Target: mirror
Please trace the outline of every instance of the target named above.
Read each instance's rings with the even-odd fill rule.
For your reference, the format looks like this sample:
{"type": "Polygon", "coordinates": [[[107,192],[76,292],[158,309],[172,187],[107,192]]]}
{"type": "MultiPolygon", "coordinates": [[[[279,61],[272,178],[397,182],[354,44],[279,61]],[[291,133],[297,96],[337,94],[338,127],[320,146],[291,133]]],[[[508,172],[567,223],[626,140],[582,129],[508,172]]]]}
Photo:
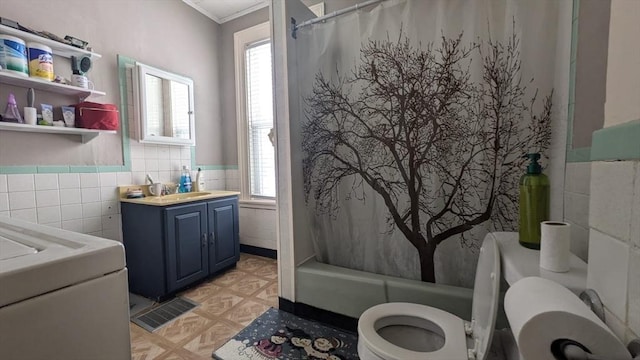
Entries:
{"type": "Polygon", "coordinates": [[[134,92],[139,112],[140,133],[139,142],[146,143],[195,145],[193,79],[171,73],[140,63],[136,63],[134,79],[134,92]]]}

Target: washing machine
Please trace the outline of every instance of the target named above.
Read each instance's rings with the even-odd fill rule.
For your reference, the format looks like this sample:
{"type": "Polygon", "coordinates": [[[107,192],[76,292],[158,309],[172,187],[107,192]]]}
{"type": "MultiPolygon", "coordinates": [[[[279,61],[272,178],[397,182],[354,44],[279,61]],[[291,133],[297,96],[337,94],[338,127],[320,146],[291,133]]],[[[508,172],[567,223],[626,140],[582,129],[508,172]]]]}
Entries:
{"type": "Polygon", "coordinates": [[[129,324],[127,272],[123,245],[118,242],[0,216],[0,359],[15,360],[62,359],[66,360],[77,359],[88,360],[93,359],[124,360],[131,359],[129,324]]]}

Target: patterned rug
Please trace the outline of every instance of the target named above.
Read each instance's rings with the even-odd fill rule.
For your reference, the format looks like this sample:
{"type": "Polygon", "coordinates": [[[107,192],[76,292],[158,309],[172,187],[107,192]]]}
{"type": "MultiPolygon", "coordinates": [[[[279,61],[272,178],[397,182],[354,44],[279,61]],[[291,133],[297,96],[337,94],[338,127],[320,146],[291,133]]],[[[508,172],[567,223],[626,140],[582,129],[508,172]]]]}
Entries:
{"type": "Polygon", "coordinates": [[[255,320],[248,326],[212,354],[214,359],[223,360],[250,360],[295,359],[308,359],[355,360],[359,359],[357,353],[357,335],[352,333],[339,330],[311,321],[303,319],[286,312],[271,308],[255,320]]]}

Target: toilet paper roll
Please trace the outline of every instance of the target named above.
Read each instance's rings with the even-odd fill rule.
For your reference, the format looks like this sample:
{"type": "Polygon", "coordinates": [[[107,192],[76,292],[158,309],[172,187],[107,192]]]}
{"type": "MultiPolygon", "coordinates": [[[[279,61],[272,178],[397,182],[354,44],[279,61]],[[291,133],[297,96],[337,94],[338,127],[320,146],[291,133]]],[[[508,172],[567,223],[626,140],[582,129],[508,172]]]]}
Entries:
{"type": "Polygon", "coordinates": [[[541,223],[540,261],[540,267],[553,272],[566,272],[570,270],[570,245],[571,239],[570,228],[570,224],[565,222],[549,221],[545,221],[541,223]]]}
{"type": "Polygon", "coordinates": [[[577,296],[564,287],[550,280],[537,277],[528,277],[520,280],[513,284],[506,293],[504,301],[505,312],[523,360],[553,360],[557,358],[553,356],[554,347],[558,345],[558,340],[570,340],[579,343],[595,355],[603,356],[602,359],[631,359],[631,356],[623,344],[613,333],[577,296]]]}

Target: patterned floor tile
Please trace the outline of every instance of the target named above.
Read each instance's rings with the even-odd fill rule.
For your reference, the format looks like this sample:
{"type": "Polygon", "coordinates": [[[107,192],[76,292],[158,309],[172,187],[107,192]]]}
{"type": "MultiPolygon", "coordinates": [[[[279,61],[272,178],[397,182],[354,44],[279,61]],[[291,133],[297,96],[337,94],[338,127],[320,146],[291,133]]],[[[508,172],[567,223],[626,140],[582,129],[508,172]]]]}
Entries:
{"type": "Polygon", "coordinates": [[[209,320],[193,312],[189,312],[179,317],[155,332],[158,335],[174,343],[178,343],[192,336],[207,326],[210,322],[209,320]]]}
{"type": "Polygon", "coordinates": [[[211,296],[219,292],[222,288],[218,286],[211,282],[206,282],[208,283],[204,283],[197,287],[189,290],[182,294],[184,296],[199,303],[204,301],[211,296]]]}
{"type": "Polygon", "coordinates": [[[268,262],[262,259],[255,257],[248,257],[242,261],[238,262],[237,267],[239,269],[248,272],[252,272],[268,264],[268,262]]]}
{"type": "Polygon", "coordinates": [[[266,287],[257,294],[254,296],[257,298],[274,303],[278,304],[278,284],[277,282],[273,282],[266,287]]]}
{"type": "Polygon", "coordinates": [[[277,263],[272,263],[272,264],[268,264],[260,268],[253,271],[253,274],[261,277],[266,278],[273,280],[276,280],[278,277],[277,263]]]}
{"type": "Polygon", "coordinates": [[[268,309],[267,303],[277,308],[277,267],[276,260],[242,253],[236,269],[230,270],[213,279],[183,293],[182,295],[201,304],[200,306],[161,328],[152,334],[134,324],[130,325],[131,332],[132,360],[211,360],[211,353],[268,309]],[[221,320],[216,316],[222,316],[231,321],[221,320]],[[239,294],[253,295],[253,298],[244,297],[239,294]],[[174,347],[186,343],[183,347],[174,347]]]}
{"type": "Polygon", "coordinates": [[[143,335],[135,338],[131,341],[132,356],[132,360],[152,360],[165,353],[166,349],[165,349],[151,341],[148,336],[143,335]]]}
{"type": "Polygon", "coordinates": [[[201,334],[182,347],[185,349],[199,355],[210,357],[213,351],[217,348],[222,345],[232,337],[239,332],[239,329],[233,327],[225,323],[220,322],[216,323],[201,334]]]}
{"type": "Polygon", "coordinates": [[[229,285],[229,289],[241,293],[241,294],[249,296],[253,294],[268,283],[269,281],[250,275],[248,275],[230,286],[229,285]]]}
{"type": "Polygon", "coordinates": [[[228,271],[223,274],[216,277],[213,281],[214,284],[225,287],[229,286],[247,276],[247,273],[236,269],[228,271]]]}
{"type": "Polygon", "coordinates": [[[202,302],[198,310],[205,312],[212,315],[220,315],[230,309],[234,306],[241,302],[244,298],[236,295],[224,290],[210,297],[206,300],[202,302]]]}
{"type": "Polygon", "coordinates": [[[269,307],[261,303],[256,302],[251,300],[247,300],[247,301],[234,307],[233,309],[226,313],[225,312],[224,318],[245,326],[249,325],[252,321],[267,310],[269,309],[269,307]]]}

